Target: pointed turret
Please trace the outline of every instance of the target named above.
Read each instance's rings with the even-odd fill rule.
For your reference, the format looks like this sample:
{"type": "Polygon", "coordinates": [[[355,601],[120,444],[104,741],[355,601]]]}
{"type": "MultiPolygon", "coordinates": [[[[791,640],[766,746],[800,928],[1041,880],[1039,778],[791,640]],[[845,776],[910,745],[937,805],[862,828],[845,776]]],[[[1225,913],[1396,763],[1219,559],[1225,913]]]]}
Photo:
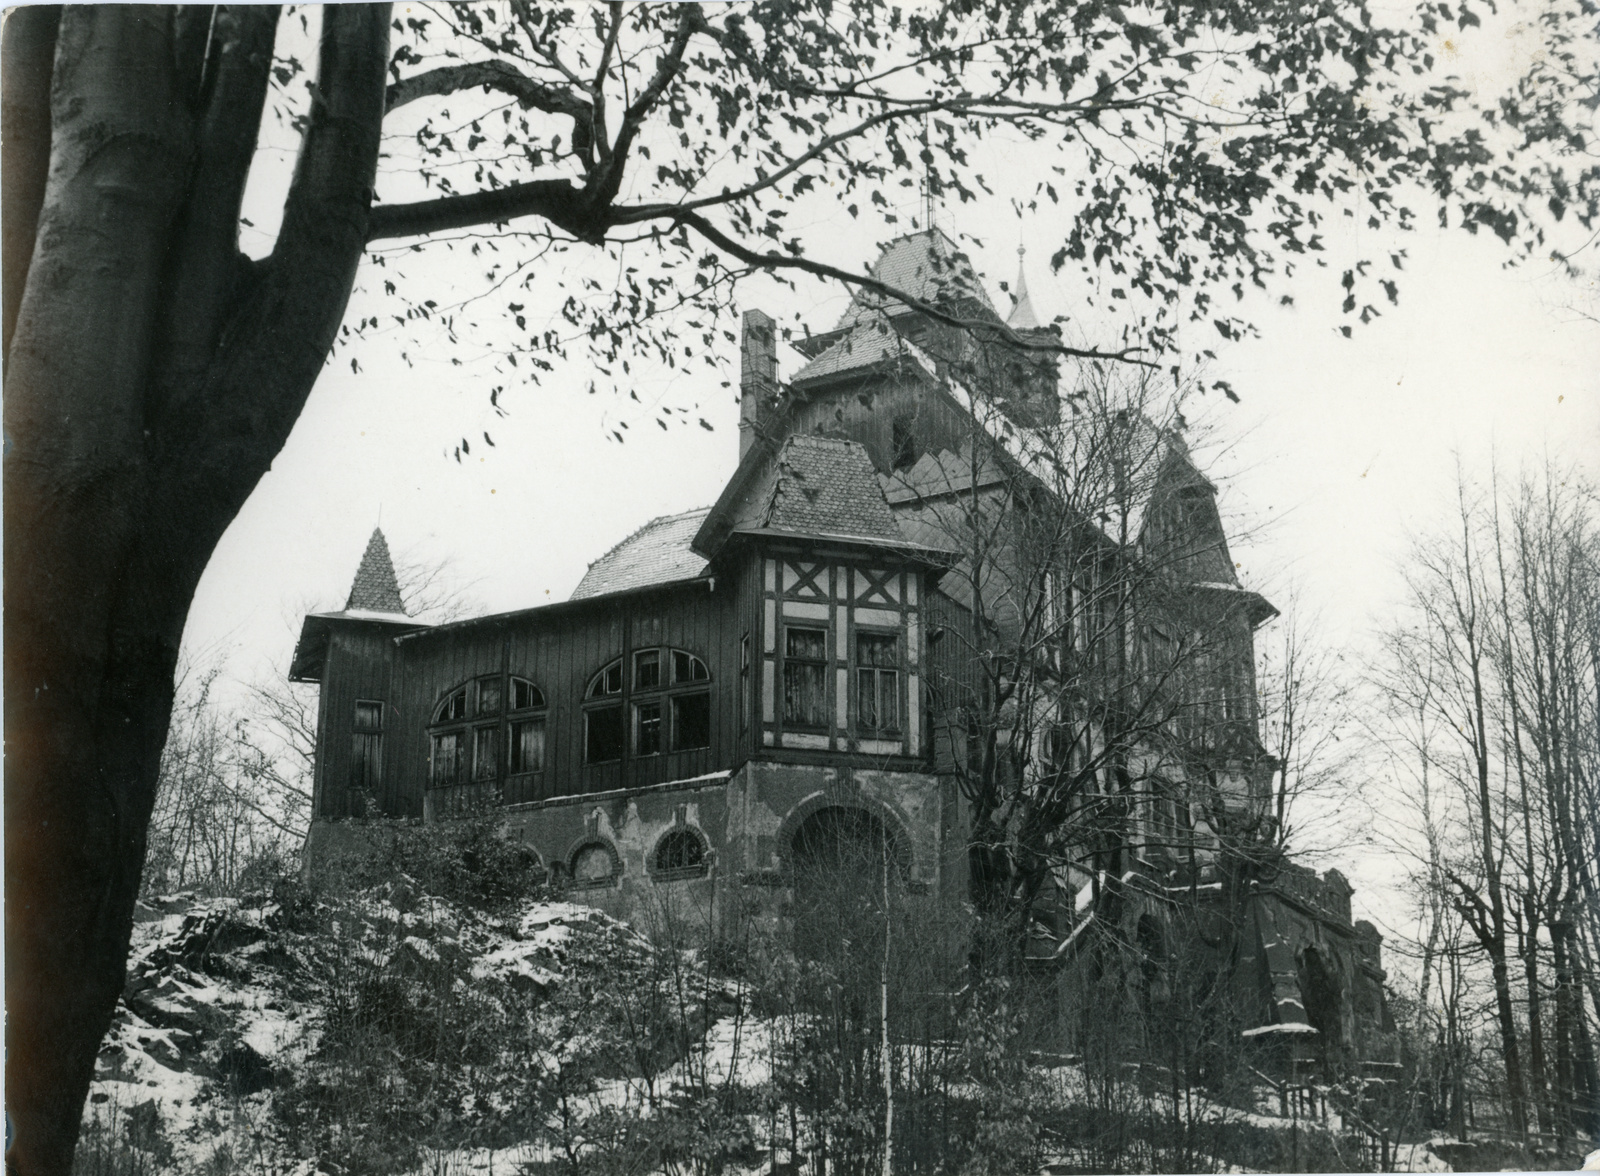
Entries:
{"type": "Polygon", "coordinates": [[[355,577],[346,605],[346,611],[364,611],[406,615],[390,553],[382,530],[375,527],[355,577]]]}
{"type": "Polygon", "coordinates": [[[1041,325],[1030,299],[1026,281],[1024,264],[1025,246],[1018,245],[1019,268],[1015,291],[1015,304],[1007,321],[1007,325],[1014,330],[1025,330],[1036,329],[1041,325]]]}

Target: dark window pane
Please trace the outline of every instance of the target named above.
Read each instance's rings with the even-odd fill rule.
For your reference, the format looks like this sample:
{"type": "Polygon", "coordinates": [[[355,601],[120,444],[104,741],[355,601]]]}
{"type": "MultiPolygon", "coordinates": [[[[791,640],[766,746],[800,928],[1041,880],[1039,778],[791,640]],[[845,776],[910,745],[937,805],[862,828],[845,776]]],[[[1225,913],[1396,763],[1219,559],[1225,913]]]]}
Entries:
{"type": "Polygon", "coordinates": [[[824,660],[826,655],[826,631],[820,630],[789,627],[786,630],[786,656],[791,659],[824,660]]]}
{"type": "Polygon", "coordinates": [[[353,737],[351,769],[351,785],[357,792],[374,792],[378,787],[381,775],[381,734],[356,732],[353,737]]]}
{"type": "Polygon", "coordinates": [[[635,706],[636,722],[636,755],[651,755],[659,753],[662,748],[661,730],[662,710],[660,701],[635,706]]]}
{"type": "Polygon", "coordinates": [[[480,727],[474,731],[474,780],[494,779],[498,774],[497,738],[498,730],[493,727],[480,727]]]}
{"type": "Polygon", "coordinates": [[[620,659],[605,668],[595,679],[589,691],[589,697],[594,698],[618,694],[622,692],[622,663],[620,659]]]}
{"type": "Polygon", "coordinates": [[[705,681],[709,679],[709,672],[703,661],[689,653],[682,651],[673,651],[673,682],[677,684],[698,681],[705,681]]]}
{"type": "Polygon", "coordinates": [[[920,454],[920,448],[916,434],[914,417],[909,412],[895,416],[892,425],[893,467],[898,470],[910,469],[916,462],[920,454]]]}
{"type": "Polygon", "coordinates": [[[436,715],[436,722],[448,722],[465,718],[466,712],[466,688],[462,687],[450,695],[441,703],[436,715]]]}
{"type": "Polygon", "coordinates": [[[650,689],[661,685],[660,650],[641,650],[634,655],[635,689],[650,689]]]}
{"type": "Polygon", "coordinates": [[[896,731],[899,727],[899,676],[896,671],[862,667],[857,670],[857,695],[856,702],[858,727],[864,732],[881,731],[896,731]]]}
{"type": "Polygon", "coordinates": [[[510,772],[515,773],[543,771],[546,729],[544,718],[536,718],[512,724],[510,772]]]}
{"type": "Polygon", "coordinates": [[[589,764],[621,759],[624,737],[622,707],[611,706],[587,712],[586,760],[589,764]]]}
{"type": "Polygon", "coordinates": [[[682,695],[673,700],[673,750],[683,750],[705,748],[710,746],[710,693],[682,695]]]}
{"type": "Polygon", "coordinates": [[[458,731],[434,736],[431,772],[432,783],[436,786],[455,784],[459,779],[459,762],[461,743],[461,735],[458,731]]]}
{"type": "Polygon", "coordinates": [[[356,701],[355,706],[354,727],[356,731],[369,733],[381,731],[383,706],[382,702],[364,701],[356,701]]]}
{"type": "Polygon", "coordinates": [[[880,730],[896,731],[900,728],[899,713],[899,674],[891,670],[879,670],[877,674],[877,685],[878,724],[880,730]]]}
{"type": "Polygon", "coordinates": [[[521,710],[542,708],[545,704],[544,696],[537,686],[526,680],[513,678],[512,682],[513,690],[513,710],[521,710]]]}
{"type": "Polygon", "coordinates": [[[481,680],[478,685],[478,714],[483,715],[498,714],[501,708],[502,694],[502,688],[501,681],[497,678],[481,680]]]}
{"type": "Polygon", "coordinates": [[[786,723],[801,726],[823,727],[828,725],[825,683],[825,667],[820,664],[791,660],[785,661],[783,678],[784,696],[784,719],[786,723]]]}
{"type": "Polygon", "coordinates": [[[898,665],[898,638],[893,635],[859,633],[857,637],[857,663],[862,666],[881,666],[892,667],[898,665]]]}
{"type": "Polygon", "coordinates": [[[748,728],[751,712],[749,638],[746,634],[741,638],[740,653],[740,730],[748,728]]]}
{"type": "Polygon", "coordinates": [[[878,725],[875,693],[876,689],[875,672],[869,669],[858,669],[857,674],[857,716],[859,726],[865,729],[876,729],[878,725]]]}

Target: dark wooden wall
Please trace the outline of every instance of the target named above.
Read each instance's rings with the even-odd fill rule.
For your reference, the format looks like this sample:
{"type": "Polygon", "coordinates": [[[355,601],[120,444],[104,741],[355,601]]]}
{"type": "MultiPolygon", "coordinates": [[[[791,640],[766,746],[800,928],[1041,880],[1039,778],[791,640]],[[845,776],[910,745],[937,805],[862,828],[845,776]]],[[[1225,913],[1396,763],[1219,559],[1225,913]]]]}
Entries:
{"type": "MultiPolygon", "coordinates": [[[[354,622],[335,628],[322,685],[322,736],[319,740],[320,816],[355,816],[348,793],[351,724],[356,698],[385,701],[382,808],[387,815],[422,816],[431,749],[430,722],[438,703],[455,688],[478,677],[506,673],[536,682],[547,699],[545,770],[528,776],[502,778],[502,803],[511,804],[662,783],[734,767],[746,757],[750,732],[739,716],[739,643],[756,605],[742,600],[745,562],[741,559],[713,580],[649,592],[500,617],[420,633],[397,642],[386,635],[366,636],[354,622]],[[648,646],[682,649],[702,658],[711,673],[711,747],[633,758],[630,744],[620,762],[585,764],[584,694],[592,677],[612,660],[648,646]]],[[[622,697],[627,716],[632,680],[625,674],[630,692],[622,697]]]]}

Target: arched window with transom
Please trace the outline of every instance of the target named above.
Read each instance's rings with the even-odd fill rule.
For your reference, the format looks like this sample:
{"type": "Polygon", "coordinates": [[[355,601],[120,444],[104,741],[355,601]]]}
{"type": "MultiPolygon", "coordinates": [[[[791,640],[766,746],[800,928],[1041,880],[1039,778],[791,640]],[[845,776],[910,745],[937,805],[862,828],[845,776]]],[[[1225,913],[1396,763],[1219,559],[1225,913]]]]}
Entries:
{"type": "Polygon", "coordinates": [[[499,781],[505,774],[525,777],[545,770],[548,703],[542,690],[531,680],[520,676],[489,675],[474,679],[449,690],[436,705],[430,727],[430,758],[429,781],[432,787],[499,781]]]}
{"type": "Polygon", "coordinates": [[[711,744],[711,676],[705,662],[695,654],[668,646],[634,650],[626,665],[622,657],[609,662],[591,678],[585,692],[585,763],[596,764],[618,761],[626,754],[638,758],[709,748],[711,744]]]}

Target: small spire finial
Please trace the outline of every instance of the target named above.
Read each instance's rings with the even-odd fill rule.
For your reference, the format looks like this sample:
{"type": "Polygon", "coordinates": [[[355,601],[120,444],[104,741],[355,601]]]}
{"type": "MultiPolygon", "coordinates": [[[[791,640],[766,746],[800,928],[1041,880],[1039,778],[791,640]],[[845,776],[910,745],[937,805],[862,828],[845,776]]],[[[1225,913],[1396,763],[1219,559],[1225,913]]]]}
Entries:
{"type": "Polygon", "coordinates": [[[1025,330],[1038,328],[1040,324],[1035,311],[1032,305],[1026,282],[1024,261],[1025,253],[1025,245],[1020,243],[1017,250],[1019,261],[1018,277],[1014,293],[1015,304],[1006,324],[1014,330],[1025,330]]]}

